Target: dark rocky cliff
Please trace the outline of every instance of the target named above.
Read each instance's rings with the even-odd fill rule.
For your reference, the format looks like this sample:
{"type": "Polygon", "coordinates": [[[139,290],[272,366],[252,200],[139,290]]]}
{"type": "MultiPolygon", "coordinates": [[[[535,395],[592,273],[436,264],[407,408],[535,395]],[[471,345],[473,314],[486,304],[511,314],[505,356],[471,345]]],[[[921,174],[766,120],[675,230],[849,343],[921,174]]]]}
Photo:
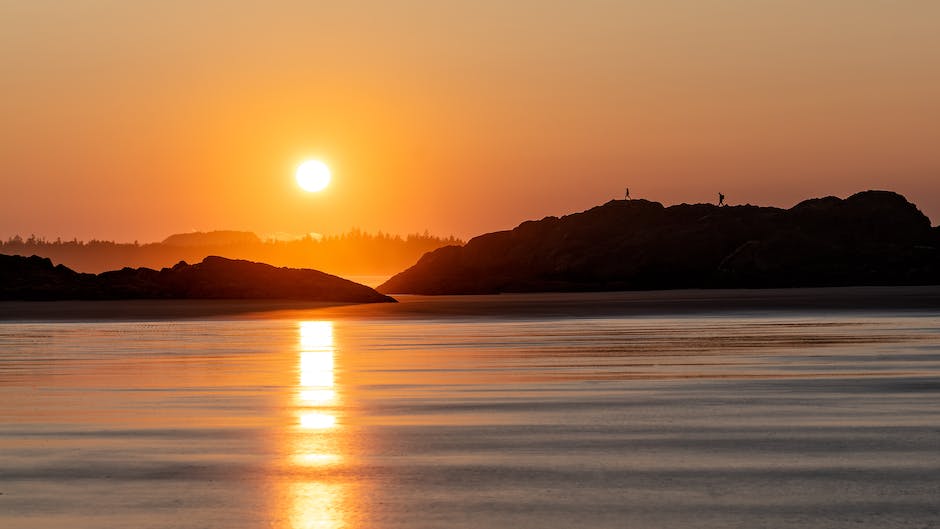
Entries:
{"type": "Polygon", "coordinates": [[[806,200],[790,209],[750,206],[721,207],[704,204],[667,206],[644,200],[616,200],[577,214],[525,222],[515,229],[478,236],[462,247],[449,246],[424,255],[418,263],[387,281],[377,289],[385,293],[456,294],[512,292],[703,288],[737,288],[917,284],[940,284],[940,230],[931,227],[929,219],[901,195],[884,191],[865,191],[843,200],[835,197],[806,200]]]}
{"type": "Polygon", "coordinates": [[[77,273],[61,265],[53,266],[51,260],[34,256],[30,257],[0,255],[0,299],[15,300],[118,299],[281,299],[362,303],[395,301],[366,286],[315,270],[280,268],[261,263],[217,257],[208,257],[200,263],[191,265],[182,262],[171,268],[156,270],[145,268],[126,268],[96,275],[77,273]]]}

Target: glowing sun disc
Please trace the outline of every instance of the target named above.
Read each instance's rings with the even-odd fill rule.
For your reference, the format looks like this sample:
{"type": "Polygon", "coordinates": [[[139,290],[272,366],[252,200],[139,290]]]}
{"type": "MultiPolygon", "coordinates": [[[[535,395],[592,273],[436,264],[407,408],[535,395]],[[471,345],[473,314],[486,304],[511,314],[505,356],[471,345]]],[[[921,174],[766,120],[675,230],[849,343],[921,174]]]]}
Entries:
{"type": "Polygon", "coordinates": [[[304,162],[297,168],[295,176],[298,185],[304,190],[308,192],[317,192],[326,188],[330,182],[331,176],[330,170],[323,162],[316,160],[310,160],[304,162]]]}

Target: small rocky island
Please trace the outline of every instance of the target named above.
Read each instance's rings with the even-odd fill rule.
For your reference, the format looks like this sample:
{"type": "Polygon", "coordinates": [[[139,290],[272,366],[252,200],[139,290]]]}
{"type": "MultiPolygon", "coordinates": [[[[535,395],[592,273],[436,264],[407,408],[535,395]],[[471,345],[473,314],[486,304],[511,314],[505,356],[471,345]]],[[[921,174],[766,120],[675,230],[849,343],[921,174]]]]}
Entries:
{"type": "Polygon", "coordinates": [[[402,294],[479,294],[512,292],[585,291],[704,288],[752,288],[940,284],[940,228],[932,228],[928,218],[901,195],[885,191],[866,191],[844,199],[829,197],[806,200],[789,209],[752,206],[720,206],[705,204],[684,204],[667,207],[647,200],[616,200],[580,213],[525,222],[512,230],[486,234],[470,240],[465,246],[448,246],[426,254],[413,266],[393,277],[377,288],[380,292],[402,294]]]}
{"type": "Polygon", "coordinates": [[[0,300],[105,300],[128,299],[211,299],[296,300],[359,303],[394,302],[393,298],[379,293],[372,288],[316,270],[281,268],[261,263],[210,256],[200,263],[191,265],[181,262],[171,268],[157,270],[146,268],[128,268],[96,274],[78,273],[62,265],[54,266],[48,258],[0,255],[0,300]]]}

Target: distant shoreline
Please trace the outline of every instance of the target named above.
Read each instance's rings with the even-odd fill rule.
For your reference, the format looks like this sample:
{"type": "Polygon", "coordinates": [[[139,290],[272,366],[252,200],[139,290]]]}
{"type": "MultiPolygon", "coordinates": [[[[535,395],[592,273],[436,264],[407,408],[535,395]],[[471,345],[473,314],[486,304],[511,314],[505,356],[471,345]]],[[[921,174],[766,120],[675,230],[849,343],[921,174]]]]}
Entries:
{"type": "Polygon", "coordinates": [[[290,310],[308,310],[340,306],[344,303],[289,300],[256,300],[234,299],[227,300],[181,299],[139,299],[135,300],[76,300],[54,301],[0,301],[0,322],[55,321],[131,321],[192,319],[229,316],[290,310]]]}
{"type": "Polygon", "coordinates": [[[396,295],[398,304],[364,305],[324,310],[341,318],[384,314],[391,318],[452,317],[504,317],[508,318],[551,317],[589,318],[600,317],[663,317],[733,313],[817,313],[837,311],[935,311],[940,313],[940,285],[932,286],[867,286],[755,289],[700,289],[551,293],[531,293],[476,295],[396,295]]]}
{"type": "Polygon", "coordinates": [[[735,312],[805,312],[809,314],[830,311],[940,311],[940,286],[858,286],[838,287],[772,289],[709,289],[572,293],[535,293],[479,295],[431,296],[405,295],[396,297],[400,303],[376,304],[352,304],[287,300],[129,300],[95,301],[0,301],[0,322],[53,321],[92,321],[99,320],[134,321],[230,317],[293,318],[313,317],[325,319],[368,318],[386,318],[390,319],[503,317],[510,318],[543,317],[675,316],[735,312]]]}

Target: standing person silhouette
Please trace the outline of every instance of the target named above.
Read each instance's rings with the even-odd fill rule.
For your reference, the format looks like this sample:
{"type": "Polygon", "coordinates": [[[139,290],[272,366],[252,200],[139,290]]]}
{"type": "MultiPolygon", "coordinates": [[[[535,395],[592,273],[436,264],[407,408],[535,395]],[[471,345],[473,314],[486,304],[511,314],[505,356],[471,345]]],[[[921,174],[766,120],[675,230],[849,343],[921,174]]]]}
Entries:
{"type": "Polygon", "coordinates": [[[624,200],[630,200],[630,193],[629,188],[626,188],[625,191],[625,196],[624,200]]]}
{"type": "Polygon", "coordinates": [[[718,202],[718,206],[721,206],[726,205],[724,201],[725,201],[725,195],[719,192],[718,195],[719,199],[718,202]]]}

